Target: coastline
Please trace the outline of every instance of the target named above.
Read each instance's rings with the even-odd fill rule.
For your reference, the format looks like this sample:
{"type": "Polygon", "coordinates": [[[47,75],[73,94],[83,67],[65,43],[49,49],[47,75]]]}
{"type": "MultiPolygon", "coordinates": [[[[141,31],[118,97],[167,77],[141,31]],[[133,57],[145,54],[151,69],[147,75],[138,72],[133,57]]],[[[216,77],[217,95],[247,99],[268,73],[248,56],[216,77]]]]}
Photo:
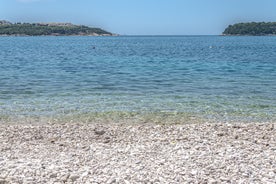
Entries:
{"type": "Polygon", "coordinates": [[[54,36],[60,37],[65,36],[63,37],[72,36],[84,36],[99,37],[112,37],[121,36],[118,34],[114,34],[110,35],[108,34],[100,35],[96,34],[98,35],[94,34],[82,35],[28,35],[20,34],[18,35],[0,35],[0,37],[45,37],[49,36],[56,37],[54,36]]]}
{"type": "Polygon", "coordinates": [[[141,182],[166,183],[181,183],[185,182],[200,183],[245,183],[249,182],[258,183],[272,183],[276,182],[275,173],[275,160],[276,134],[275,123],[200,123],[161,125],[150,123],[136,123],[132,124],[124,123],[108,123],[104,124],[94,123],[79,123],[70,122],[66,123],[26,124],[0,124],[0,146],[1,150],[0,163],[0,183],[86,183],[137,183],[141,182]]]}
{"type": "Polygon", "coordinates": [[[231,124],[240,123],[265,123],[267,124],[276,122],[275,116],[262,114],[256,115],[254,116],[246,114],[234,113],[227,116],[223,116],[223,114],[209,113],[180,112],[149,112],[113,111],[108,111],[106,112],[90,112],[84,113],[78,112],[66,114],[54,114],[46,116],[41,114],[31,115],[4,115],[4,112],[0,116],[0,124],[9,124],[13,125],[17,124],[22,125],[33,125],[56,124],[62,124],[72,122],[82,123],[86,124],[95,123],[104,124],[108,123],[115,124],[146,124],[150,123],[158,125],[171,125],[212,123],[214,124],[221,123],[233,123],[231,124]]]}

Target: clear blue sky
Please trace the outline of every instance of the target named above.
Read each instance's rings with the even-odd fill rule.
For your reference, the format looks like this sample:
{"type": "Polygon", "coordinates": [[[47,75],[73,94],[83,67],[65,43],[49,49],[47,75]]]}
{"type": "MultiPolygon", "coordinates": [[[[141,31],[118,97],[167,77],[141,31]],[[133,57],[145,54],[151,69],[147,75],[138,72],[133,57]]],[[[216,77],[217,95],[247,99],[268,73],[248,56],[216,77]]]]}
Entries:
{"type": "Polygon", "coordinates": [[[237,22],[260,21],[276,21],[276,0],[0,0],[0,19],[8,20],[14,22],[71,22],[75,24],[82,24],[99,27],[115,33],[133,35],[207,35],[220,34],[228,24],[232,24],[237,22]]]}

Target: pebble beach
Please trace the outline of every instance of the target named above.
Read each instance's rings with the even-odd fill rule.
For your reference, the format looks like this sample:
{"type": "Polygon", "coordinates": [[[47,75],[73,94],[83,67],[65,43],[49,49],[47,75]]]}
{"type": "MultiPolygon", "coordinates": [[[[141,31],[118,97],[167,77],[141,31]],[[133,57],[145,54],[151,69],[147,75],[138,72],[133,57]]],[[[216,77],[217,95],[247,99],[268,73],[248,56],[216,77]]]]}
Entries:
{"type": "Polygon", "coordinates": [[[275,123],[199,123],[172,125],[163,125],[147,123],[142,124],[114,123],[100,124],[96,123],[16,124],[9,124],[1,123],[0,128],[0,184],[19,183],[93,183],[221,183],[276,183],[276,134],[275,123]]]}

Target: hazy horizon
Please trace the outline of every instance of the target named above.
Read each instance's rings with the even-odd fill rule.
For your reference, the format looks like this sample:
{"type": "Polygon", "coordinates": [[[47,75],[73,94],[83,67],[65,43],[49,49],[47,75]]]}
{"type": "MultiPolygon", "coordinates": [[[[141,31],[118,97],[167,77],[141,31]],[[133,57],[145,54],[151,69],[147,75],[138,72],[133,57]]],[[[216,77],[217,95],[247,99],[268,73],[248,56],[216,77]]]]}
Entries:
{"type": "Polygon", "coordinates": [[[138,2],[123,0],[105,2],[97,0],[92,1],[86,0],[75,1],[71,0],[0,0],[0,20],[6,20],[14,23],[17,22],[68,22],[80,25],[86,25],[92,27],[99,27],[111,32],[123,35],[146,35],[150,36],[167,35],[177,35],[181,36],[190,35],[220,35],[228,25],[241,22],[276,22],[276,13],[273,8],[276,7],[276,1],[270,0],[263,2],[255,0],[245,0],[241,2],[240,0],[208,0],[210,1],[198,0],[191,1],[175,0],[171,1],[161,0],[157,1],[153,0],[141,0],[138,2]]]}

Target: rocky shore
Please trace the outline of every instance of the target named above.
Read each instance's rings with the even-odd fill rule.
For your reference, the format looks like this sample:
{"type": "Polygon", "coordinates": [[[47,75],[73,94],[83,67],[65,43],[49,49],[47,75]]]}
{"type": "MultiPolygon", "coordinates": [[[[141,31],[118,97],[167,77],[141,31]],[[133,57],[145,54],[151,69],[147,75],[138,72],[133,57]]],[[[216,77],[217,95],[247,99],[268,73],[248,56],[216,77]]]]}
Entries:
{"type": "Polygon", "coordinates": [[[141,124],[92,124],[66,123],[62,124],[43,124],[39,125],[15,124],[0,124],[0,184],[17,183],[145,183],[276,183],[276,134],[275,123],[264,123],[260,124],[254,123],[242,124],[238,123],[228,124],[193,124],[171,125],[141,124]]]}

